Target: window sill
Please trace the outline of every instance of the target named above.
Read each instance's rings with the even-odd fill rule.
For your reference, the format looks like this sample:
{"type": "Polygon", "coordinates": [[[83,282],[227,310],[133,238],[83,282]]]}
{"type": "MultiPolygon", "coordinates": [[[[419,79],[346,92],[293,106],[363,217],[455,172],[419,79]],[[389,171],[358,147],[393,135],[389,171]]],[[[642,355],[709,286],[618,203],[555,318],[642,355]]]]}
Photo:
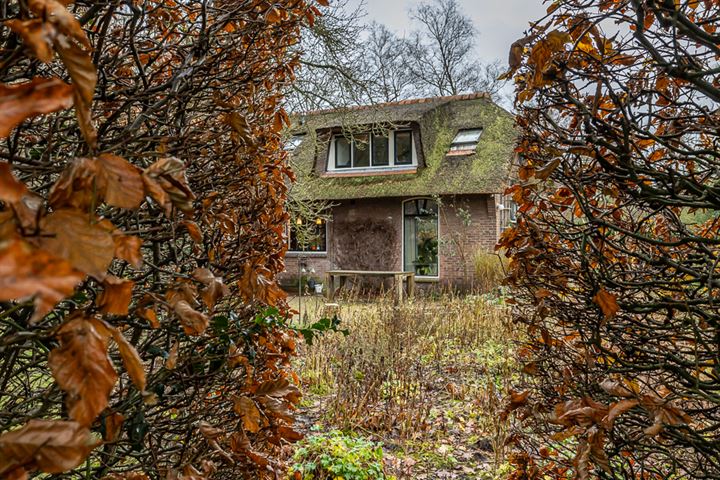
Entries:
{"type": "Polygon", "coordinates": [[[438,276],[433,277],[429,276],[415,276],[415,281],[418,283],[437,283],[440,281],[440,277],[438,276]]]}
{"type": "Polygon", "coordinates": [[[324,172],[320,177],[327,178],[357,177],[360,176],[378,176],[389,175],[412,174],[417,173],[417,166],[392,167],[364,168],[341,170],[335,170],[324,172]]]}
{"type": "Polygon", "coordinates": [[[310,252],[287,251],[285,256],[289,258],[308,257],[327,257],[327,252],[310,251],[310,252]]]}
{"type": "Polygon", "coordinates": [[[466,149],[464,150],[451,150],[445,155],[448,157],[453,157],[470,156],[475,154],[477,150],[473,149],[466,149]]]}

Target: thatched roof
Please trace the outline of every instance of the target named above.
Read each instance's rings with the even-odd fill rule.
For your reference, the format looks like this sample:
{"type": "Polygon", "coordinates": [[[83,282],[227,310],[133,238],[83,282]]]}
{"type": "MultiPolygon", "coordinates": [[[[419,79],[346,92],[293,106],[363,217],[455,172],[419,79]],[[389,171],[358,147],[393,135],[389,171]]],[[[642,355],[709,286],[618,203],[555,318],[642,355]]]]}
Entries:
{"type": "Polygon", "coordinates": [[[305,133],[305,138],[292,154],[292,164],[298,178],[297,197],[322,200],[333,200],[380,197],[456,194],[475,194],[501,193],[506,186],[514,147],[515,135],[512,116],[482,93],[449,97],[438,97],[338,110],[315,111],[294,118],[294,133],[305,133]],[[414,129],[418,150],[418,172],[392,175],[375,174],[342,178],[325,176],[327,154],[331,133],[377,124],[404,124],[414,129]],[[460,129],[483,128],[475,154],[457,157],[447,155],[451,142],[460,129]]]}

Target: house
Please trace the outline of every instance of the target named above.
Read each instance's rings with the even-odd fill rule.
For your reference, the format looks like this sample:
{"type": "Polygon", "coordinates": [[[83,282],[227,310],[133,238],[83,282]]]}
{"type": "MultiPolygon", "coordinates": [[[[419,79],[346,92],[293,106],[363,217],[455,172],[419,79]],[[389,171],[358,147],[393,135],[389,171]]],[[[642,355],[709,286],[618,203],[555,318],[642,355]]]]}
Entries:
{"type": "Polygon", "coordinates": [[[322,280],[326,271],[335,269],[413,271],[418,282],[437,283],[469,288],[473,282],[473,258],[480,251],[492,251],[501,231],[513,218],[513,208],[503,198],[513,157],[515,135],[512,116],[483,93],[409,100],[372,106],[311,112],[296,118],[292,136],[286,144],[298,179],[293,196],[300,199],[324,202],[327,207],[325,214],[310,218],[295,217],[290,223],[286,269],[280,281],[296,280],[302,268],[322,280]]]}

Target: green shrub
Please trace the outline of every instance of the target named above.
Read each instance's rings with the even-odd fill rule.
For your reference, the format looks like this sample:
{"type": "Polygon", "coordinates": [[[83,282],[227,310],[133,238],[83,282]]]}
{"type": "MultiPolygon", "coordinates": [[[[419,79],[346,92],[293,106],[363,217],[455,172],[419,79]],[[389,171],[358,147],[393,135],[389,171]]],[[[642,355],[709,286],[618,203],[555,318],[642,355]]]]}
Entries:
{"type": "Polygon", "coordinates": [[[333,480],[339,478],[346,480],[383,480],[389,478],[385,476],[383,466],[383,453],[381,444],[370,441],[360,437],[347,435],[336,430],[328,433],[310,436],[299,443],[294,456],[295,463],[291,468],[289,474],[291,479],[298,480],[333,480]]]}

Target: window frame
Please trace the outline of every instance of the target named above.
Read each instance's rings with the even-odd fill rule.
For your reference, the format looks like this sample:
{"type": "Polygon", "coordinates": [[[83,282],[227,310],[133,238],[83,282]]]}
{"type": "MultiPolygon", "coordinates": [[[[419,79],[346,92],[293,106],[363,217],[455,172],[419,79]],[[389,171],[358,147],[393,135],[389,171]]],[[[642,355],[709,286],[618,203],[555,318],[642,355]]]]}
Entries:
{"type": "Polygon", "coordinates": [[[389,130],[387,137],[383,137],[370,131],[361,133],[368,136],[369,166],[355,166],[355,143],[354,138],[349,138],[341,133],[332,134],[330,142],[330,147],[328,150],[328,160],[326,168],[326,172],[367,172],[371,173],[389,170],[410,170],[418,166],[418,161],[417,150],[415,144],[415,133],[413,129],[407,128],[397,130],[389,130]],[[395,133],[410,133],[411,159],[410,163],[397,164],[397,159],[395,133]],[[387,148],[387,164],[375,164],[375,142],[376,137],[383,138],[387,138],[388,147],[387,148]],[[338,166],[338,140],[341,138],[348,142],[350,149],[350,162],[349,166],[338,166]]]}
{"type": "Polygon", "coordinates": [[[301,145],[305,139],[305,134],[294,134],[287,139],[284,143],[283,148],[286,152],[291,153],[295,152],[301,145]]]}
{"type": "Polygon", "coordinates": [[[451,155],[474,154],[476,151],[484,130],[481,126],[477,128],[467,128],[458,130],[451,143],[448,152],[451,155]],[[458,139],[464,132],[474,132],[474,130],[478,132],[476,140],[459,142],[458,139]]]}
{"type": "Polygon", "coordinates": [[[325,242],[324,241],[325,249],[323,250],[291,250],[291,234],[293,226],[293,221],[288,221],[286,225],[286,231],[285,233],[287,246],[286,255],[295,256],[327,256],[329,244],[329,225],[330,220],[323,219],[325,242]]]}
{"type": "Polygon", "coordinates": [[[437,212],[436,233],[438,245],[437,262],[437,275],[433,276],[429,275],[419,275],[415,274],[415,279],[422,281],[440,281],[442,263],[440,250],[441,240],[441,232],[440,211],[441,207],[440,202],[431,197],[422,196],[420,197],[413,197],[405,199],[401,202],[400,208],[401,228],[401,254],[400,259],[402,271],[406,271],[405,266],[405,204],[409,202],[413,202],[417,200],[428,200],[434,202],[437,208],[437,212]]]}
{"type": "Polygon", "coordinates": [[[352,164],[353,154],[353,143],[351,139],[347,139],[345,136],[342,135],[333,137],[334,159],[334,163],[333,165],[334,169],[342,170],[351,169],[353,168],[352,164]],[[337,141],[341,138],[348,142],[349,156],[349,164],[344,166],[338,165],[338,155],[339,149],[337,146],[337,141]]]}
{"type": "Polygon", "coordinates": [[[414,145],[414,138],[413,131],[409,129],[402,129],[393,131],[394,146],[394,155],[393,164],[399,166],[406,166],[415,164],[414,145]],[[398,133],[410,133],[410,163],[398,163],[397,136],[398,133]]]}

